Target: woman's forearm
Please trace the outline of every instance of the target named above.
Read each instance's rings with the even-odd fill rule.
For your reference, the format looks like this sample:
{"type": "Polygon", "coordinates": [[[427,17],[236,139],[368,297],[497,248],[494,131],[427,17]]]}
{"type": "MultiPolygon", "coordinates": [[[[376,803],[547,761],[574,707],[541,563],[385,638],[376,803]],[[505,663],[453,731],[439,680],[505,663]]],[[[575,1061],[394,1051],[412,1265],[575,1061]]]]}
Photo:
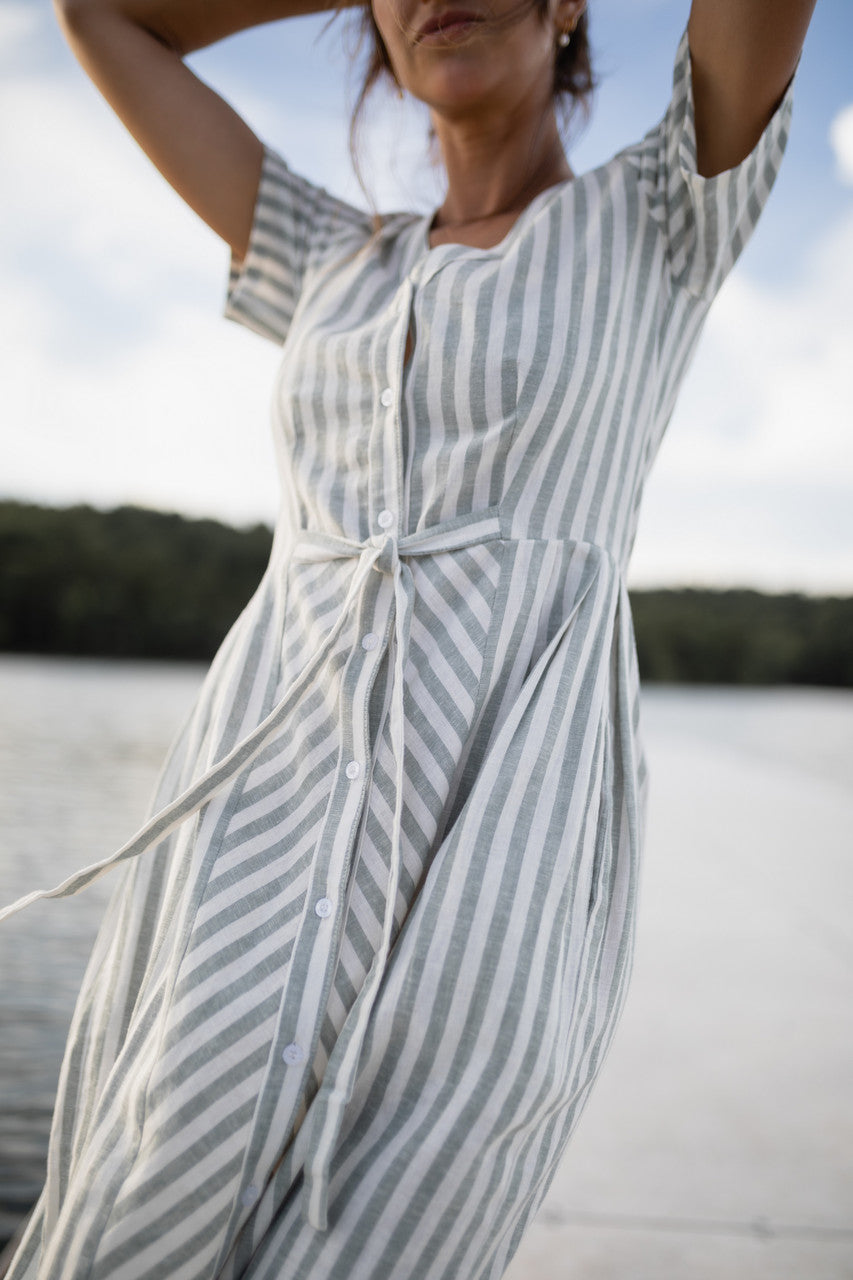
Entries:
{"type": "Polygon", "coordinates": [[[262,145],[239,115],[184,63],[184,55],[251,26],[319,9],[318,0],[53,0],[60,23],[77,60],[132,135],[177,193],[242,257],[246,251],[261,166],[262,145]]]}
{"type": "Polygon", "coordinates": [[[692,63],[698,166],[701,174],[710,176],[738,164],[757,142],[796,67],[816,0],[693,0],[688,27],[692,63]]]}
{"type": "Polygon", "coordinates": [[[209,45],[245,29],[265,23],[334,8],[336,0],[54,0],[54,6],[66,34],[73,40],[97,39],[104,23],[127,22],[144,31],[182,56],[209,45]]]}

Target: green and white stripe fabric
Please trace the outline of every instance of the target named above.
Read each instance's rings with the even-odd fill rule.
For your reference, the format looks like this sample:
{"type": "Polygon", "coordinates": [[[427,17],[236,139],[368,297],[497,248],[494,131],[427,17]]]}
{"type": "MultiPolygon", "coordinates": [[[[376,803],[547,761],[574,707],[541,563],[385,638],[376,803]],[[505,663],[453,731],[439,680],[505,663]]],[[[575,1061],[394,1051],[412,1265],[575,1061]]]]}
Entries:
{"type": "Polygon", "coordinates": [[[45,1191],[10,1277],[22,1280],[499,1280],[548,1188],[610,1042],[630,972],[645,787],[635,652],[625,576],[644,484],[709,305],[758,218],[779,164],[790,123],[790,90],[752,155],[736,170],[706,181],[696,175],[687,40],[678,51],[672,102],[660,126],[601,168],[541,193],[496,248],[428,247],[428,218],[394,214],[375,235],[368,217],[296,177],[267,150],[248,258],[232,271],[227,314],[284,346],[272,409],[284,500],[268,571],[224,643],[162,776],[149,825],[114,856],[52,892],[71,893],[118,861],[125,864],[84,982],[63,1067],[45,1191]]]}

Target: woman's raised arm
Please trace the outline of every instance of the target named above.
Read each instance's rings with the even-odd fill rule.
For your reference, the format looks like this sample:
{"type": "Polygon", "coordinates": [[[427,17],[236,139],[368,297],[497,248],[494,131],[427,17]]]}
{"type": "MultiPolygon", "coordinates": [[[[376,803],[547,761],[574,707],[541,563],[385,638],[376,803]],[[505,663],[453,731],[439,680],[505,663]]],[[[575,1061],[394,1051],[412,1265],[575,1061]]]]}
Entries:
{"type": "Polygon", "coordinates": [[[178,194],[229,244],[237,257],[245,256],[261,166],[262,144],[238,114],[184,64],[182,56],[234,33],[265,22],[332,7],[328,0],[53,0],[59,20],[75,56],[132,135],[178,194]]]}
{"type": "Polygon", "coordinates": [[[694,85],[698,168],[701,175],[710,176],[735,166],[746,157],[758,140],[794,73],[816,0],[692,0],[688,30],[694,85]]]}

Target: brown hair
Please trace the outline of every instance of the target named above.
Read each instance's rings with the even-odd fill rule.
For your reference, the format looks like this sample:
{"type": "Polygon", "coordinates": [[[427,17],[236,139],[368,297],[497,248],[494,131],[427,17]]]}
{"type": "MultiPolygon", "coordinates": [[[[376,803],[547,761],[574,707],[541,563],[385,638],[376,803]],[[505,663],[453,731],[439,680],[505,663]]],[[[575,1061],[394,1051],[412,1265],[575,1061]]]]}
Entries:
{"type": "MultiPolygon", "coordinates": [[[[584,9],[577,22],[567,47],[557,46],[555,59],[553,92],[565,127],[577,107],[588,116],[596,83],[592,67],[589,37],[588,13],[584,9]]],[[[388,76],[392,82],[396,82],[388,54],[374,18],[370,1],[359,4],[359,43],[367,48],[367,61],[361,86],[354,106],[349,133],[350,152],[355,170],[360,182],[361,178],[358,160],[358,134],[364,108],[372,90],[383,76],[388,76]]],[[[531,0],[531,7],[538,9],[543,19],[548,13],[548,0],[531,0]]]]}

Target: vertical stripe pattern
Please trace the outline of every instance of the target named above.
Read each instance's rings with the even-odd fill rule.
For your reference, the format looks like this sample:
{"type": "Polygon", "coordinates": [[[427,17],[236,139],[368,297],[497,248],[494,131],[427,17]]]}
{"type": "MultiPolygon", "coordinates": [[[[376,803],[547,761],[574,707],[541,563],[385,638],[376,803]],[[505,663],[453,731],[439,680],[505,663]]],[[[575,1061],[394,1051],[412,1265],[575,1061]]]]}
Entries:
{"type": "Polygon", "coordinates": [[[61,1076],[45,1190],[9,1278],[22,1280],[500,1280],[549,1186],[611,1041],[629,978],[646,781],[639,722],[639,684],[625,576],[644,484],[711,301],[754,227],[781,160],[790,121],[790,89],[752,154],[735,170],[706,180],[697,176],[687,37],[678,48],[672,102],[659,126],[601,168],[539,194],[494,249],[428,245],[428,218],[391,214],[375,235],[366,216],[294,175],[267,149],[248,256],[232,269],[226,314],[283,346],[272,411],[284,503],[269,565],[257,592],[227,637],[164,768],[148,823],[120,851],[47,893],[62,897],[122,863],[77,1006],[61,1076]]]}

